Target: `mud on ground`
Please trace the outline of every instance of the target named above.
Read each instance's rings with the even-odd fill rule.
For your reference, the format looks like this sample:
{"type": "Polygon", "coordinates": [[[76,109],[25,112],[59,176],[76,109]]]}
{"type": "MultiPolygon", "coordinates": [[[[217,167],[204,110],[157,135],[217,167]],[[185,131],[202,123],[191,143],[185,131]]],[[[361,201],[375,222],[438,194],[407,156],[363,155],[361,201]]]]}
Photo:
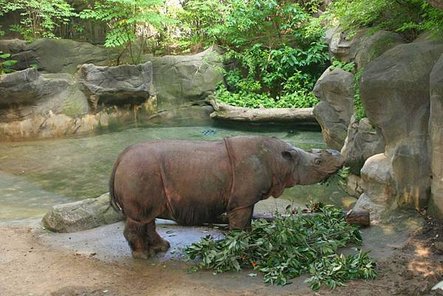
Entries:
{"type": "MultiPolygon", "coordinates": [[[[427,218],[425,224],[412,232],[397,233],[396,227],[379,228],[375,226],[363,231],[363,238],[370,243],[366,248],[372,249],[378,264],[378,276],[375,280],[349,282],[346,287],[341,287],[334,290],[324,289],[314,293],[303,283],[304,277],[298,278],[291,284],[284,287],[268,286],[263,283],[261,277],[250,270],[214,275],[211,271],[190,272],[190,264],[173,258],[167,260],[153,259],[146,261],[134,260],[128,256],[129,251],[123,251],[123,255],[107,257],[103,250],[109,250],[108,241],[93,237],[94,231],[102,231],[103,236],[109,238],[113,232],[120,244],[125,241],[122,237],[120,224],[113,225],[106,231],[98,229],[92,231],[88,240],[78,240],[74,234],[63,236],[61,240],[59,234],[51,234],[37,227],[4,225],[0,225],[0,295],[10,296],[19,295],[161,295],[193,296],[224,295],[326,295],[375,295],[428,296],[443,295],[443,290],[430,290],[434,285],[443,279],[443,224],[427,218]],[[376,242],[383,242],[383,234],[388,237],[386,243],[370,245],[371,241],[376,242]]],[[[81,232],[79,237],[85,237],[81,232]]]]}

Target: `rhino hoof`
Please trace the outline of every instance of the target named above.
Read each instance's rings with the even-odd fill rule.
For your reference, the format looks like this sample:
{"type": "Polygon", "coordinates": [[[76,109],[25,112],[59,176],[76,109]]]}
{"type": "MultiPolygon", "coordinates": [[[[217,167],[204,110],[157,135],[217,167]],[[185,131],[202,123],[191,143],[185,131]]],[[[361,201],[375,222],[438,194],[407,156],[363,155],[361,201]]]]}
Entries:
{"type": "Polygon", "coordinates": [[[135,259],[143,259],[145,260],[150,258],[151,256],[150,252],[142,251],[133,251],[132,253],[132,257],[135,259]]]}
{"type": "Polygon", "coordinates": [[[162,252],[166,252],[170,247],[170,243],[168,241],[164,240],[161,240],[163,241],[155,245],[150,246],[150,250],[154,251],[155,253],[162,252]]]}

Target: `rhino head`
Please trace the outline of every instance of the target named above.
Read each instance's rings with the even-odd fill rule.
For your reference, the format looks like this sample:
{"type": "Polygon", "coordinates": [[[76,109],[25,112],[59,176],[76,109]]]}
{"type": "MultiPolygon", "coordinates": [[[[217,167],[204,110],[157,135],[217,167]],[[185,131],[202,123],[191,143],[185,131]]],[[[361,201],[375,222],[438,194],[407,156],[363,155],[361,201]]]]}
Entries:
{"type": "Polygon", "coordinates": [[[292,149],[282,153],[283,157],[293,162],[292,172],[288,186],[292,186],[297,184],[302,185],[315,184],[327,178],[343,166],[344,159],[338,151],[330,149],[313,149],[308,152],[295,147],[292,149]]]}

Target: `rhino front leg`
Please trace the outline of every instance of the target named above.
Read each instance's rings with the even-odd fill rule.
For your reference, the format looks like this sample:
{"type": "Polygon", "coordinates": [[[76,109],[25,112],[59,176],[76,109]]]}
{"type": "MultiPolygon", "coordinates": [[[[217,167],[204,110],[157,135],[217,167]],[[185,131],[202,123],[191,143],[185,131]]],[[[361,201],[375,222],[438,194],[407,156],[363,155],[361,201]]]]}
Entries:
{"type": "Polygon", "coordinates": [[[251,206],[242,208],[237,208],[232,210],[228,212],[229,228],[232,229],[238,229],[242,230],[251,228],[251,221],[253,213],[254,207],[254,205],[251,206]]]}

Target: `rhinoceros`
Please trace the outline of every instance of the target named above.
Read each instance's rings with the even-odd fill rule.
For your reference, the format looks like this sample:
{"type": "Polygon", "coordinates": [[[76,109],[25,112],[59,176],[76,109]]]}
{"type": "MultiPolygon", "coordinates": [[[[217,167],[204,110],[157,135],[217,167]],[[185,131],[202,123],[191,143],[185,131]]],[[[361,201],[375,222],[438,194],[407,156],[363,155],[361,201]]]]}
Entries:
{"type": "Polygon", "coordinates": [[[254,205],[259,201],[271,197],[279,197],[286,188],[299,184],[314,184],[328,177],[342,166],[343,160],[339,152],[332,150],[314,150],[307,152],[276,138],[257,136],[237,136],[214,141],[161,140],[132,145],[124,150],[115,162],[110,181],[111,205],[123,213],[126,219],[123,233],[135,258],[147,258],[158,252],[166,251],[171,245],[156,232],[155,218],[160,217],[173,220],[182,225],[199,225],[213,221],[222,214],[226,213],[230,229],[245,229],[250,228],[254,205]]]}

